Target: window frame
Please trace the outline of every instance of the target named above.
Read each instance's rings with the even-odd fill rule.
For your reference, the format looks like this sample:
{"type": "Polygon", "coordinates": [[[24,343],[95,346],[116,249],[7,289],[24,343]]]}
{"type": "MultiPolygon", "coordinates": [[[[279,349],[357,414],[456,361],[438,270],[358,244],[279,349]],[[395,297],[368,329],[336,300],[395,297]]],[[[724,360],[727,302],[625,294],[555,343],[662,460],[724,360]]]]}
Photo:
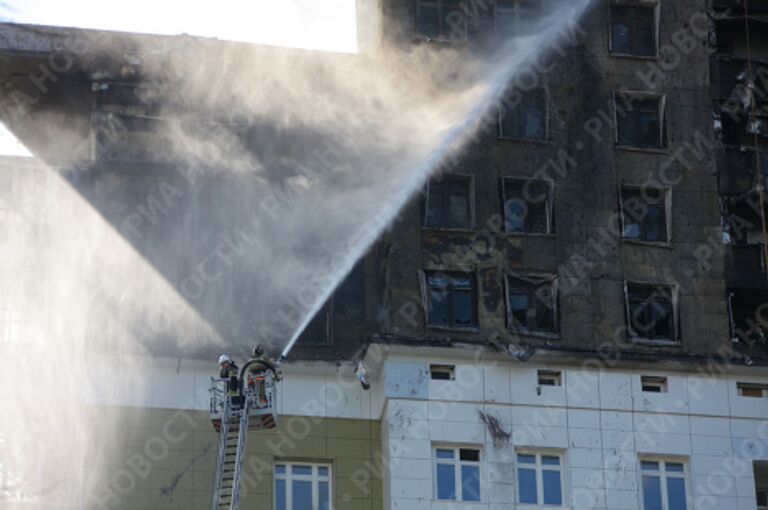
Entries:
{"type": "Polygon", "coordinates": [[[321,462],[283,461],[276,459],[273,464],[273,503],[272,508],[277,510],[277,494],[276,485],[278,480],[284,480],[286,487],[286,510],[292,510],[291,504],[293,495],[292,486],[294,480],[305,481],[310,481],[312,484],[312,493],[313,507],[319,508],[319,483],[327,480],[329,489],[329,506],[328,510],[333,510],[334,506],[334,486],[333,467],[330,462],[321,462]],[[312,475],[293,475],[291,468],[294,466],[310,466],[312,469],[312,475]],[[328,476],[323,476],[319,475],[319,468],[326,467],[328,470],[328,476]],[[285,474],[277,474],[277,466],[285,466],[285,474]]]}
{"type": "MultiPolygon", "coordinates": [[[[514,12],[514,24],[520,24],[520,4],[528,3],[529,4],[536,5],[540,8],[538,15],[541,16],[546,12],[548,6],[548,0],[509,0],[514,2],[514,7],[510,9],[509,7],[499,7],[499,0],[494,0],[493,7],[493,23],[494,39],[499,40],[499,34],[498,13],[500,10],[505,11],[509,10],[514,12]]],[[[514,28],[513,31],[510,35],[515,38],[514,28]]],[[[521,35],[529,35],[528,31],[521,35]]]]}
{"type": "Polygon", "coordinates": [[[614,139],[615,147],[620,150],[624,150],[657,153],[666,153],[669,151],[666,124],[666,102],[667,95],[663,93],[651,91],[644,91],[621,89],[614,89],[612,92],[613,106],[614,134],[614,139]],[[634,98],[632,101],[652,99],[658,100],[658,108],[659,130],[658,145],[647,147],[625,144],[620,142],[619,129],[619,109],[623,112],[628,112],[626,102],[619,106],[619,101],[620,97],[627,97],[634,98]]]}
{"type": "MultiPolygon", "coordinates": [[[[502,206],[503,228],[506,235],[517,236],[553,236],[555,232],[554,211],[555,207],[554,200],[555,196],[554,181],[550,179],[527,177],[505,176],[501,178],[503,183],[501,187],[502,195],[502,206]],[[507,182],[523,182],[523,189],[530,182],[543,182],[548,186],[547,197],[545,202],[546,228],[546,232],[517,231],[513,231],[508,228],[507,215],[507,200],[513,198],[507,196],[507,182]]],[[[523,198],[527,205],[530,203],[523,198]]]]}
{"type": "Polygon", "coordinates": [[[667,376],[647,375],[640,375],[641,392],[646,393],[668,393],[669,389],[669,382],[667,376]],[[645,388],[657,388],[659,391],[648,389],[645,388]]]}
{"type": "Polygon", "coordinates": [[[430,364],[430,380],[437,381],[455,381],[455,365],[447,364],[430,364]],[[441,376],[434,377],[439,374],[441,376]]]}
{"type": "MultiPolygon", "coordinates": [[[[463,33],[461,37],[455,38],[446,35],[447,29],[446,24],[445,3],[452,0],[416,0],[414,3],[413,19],[414,25],[414,35],[415,39],[425,41],[431,41],[443,43],[463,43],[469,40],[468,20],[466,11],[463,14],[463,33]],[[438,29],[439,35],[433,38],[423,34],[421,30],[421,12],[420,8],[423,4],[437,9],[438,25],[438,29]]],[[[460,6],[462,2],[457,2],[460,6]]]]}
{"type": "MultiPolygon", "coordinates": [[[[515,449],[514,471],[516,488],[515,500],[518,507],[534,508],[561,508],[567,505],[567,493],[568,483],[566,483],[566,451],[558,449],[544,449],[523,447],[515,449]],[[521,464],[518,457],[520,455],[531,455],[535,457],[535,464],[533,464],[536,478],[536,503],[527,503],[521,502],[521,491],[520,474],[521,464]],[[544,504],[544,482],[543,471],[558,471],[560,474],[560,493],[561,505],[544,504]],[[560,460],[556,470],[551,466],[544,466],[542,462],[542,457],[556,457],[560,460]]],[[[531,469],[530,464],[525,464],[523,469],[531,469]]]]}
{"type": "MultiPolygon", "coordinates": [[[[475,272],[468,272],[434,269],[419,270],[420,285],[421,289],[425,328],[458,331],[476,331],[479,326],[479,282],[475,272]],[[449,309],[449,314],[450,324],[434,324],[430,322],[430,311],[431,307],[429,277],[434,274],[441,274],[450,278],[453,275],[460,275],[471,278],[470,301],[471,301],[472,325],[459,325],[455,324],[455,318],[453,312],[452,300],[449,309]]],[[[453,285],[448,288],[453,290],[453,285]]]]}
{"type": "MultiPolygon", "coordinates": [[[[504,276],[504,294],[506,309],[506,315],[507,329],[512,332],[541,337],[554,339],[559,337],[560,332],[559,315],[559,294],[558,275],[554,274],[512,273],[506,273],[504,276]],[[552,319],[553,327],[552,331],[537,330],[531,329],[527,324],[525,327],[517,326],[513,318],[510,296],[510,291],[514,288],[511,284],[510,279],[522,280],[537,288],[548,283],[551,285],[552,299],[552,319]],[[537,283],[530,280],[541,280],[537,283]]],[[[535,289],[533,294],[529,293],[529,300],[532,295],[535,300],[535,289]]]]}
{"type": "Polygon", "coordinates": [[[624,200],[624,191],[642,191],[651,187],[639,185],[622,184],[619,189],[619,212],[622,242],[634,243],[646,245],[661,246],[669,246],[672,241],[672,188],[666,186],[652,187],[652,189],[664,193],[664,210],[665,216],[664,220],[665,236],[665,240],[661,241],[649,240],[638,238],[625,237],[625,233],[627,222],[625,218],[624,200]]]}
{"type": "Polygon", "coordinates": [[[687,458],[649,455],[639,455],[637,464],[638,470],[638,484],[641,510],[646,510],[645,495],[643,481],[644,473],[652,473],[659,476],[660,480],[662,510],[669,510],[669,503],[667,479],[670,478],[684,479],[686,503],[685,510],[691,509],[691,494],[690,471],[687,458]],[[672,474],[670,477],[666,468],[667,463],[677,464],[681,464],[683,467],[682,475],[672,474]],[[656,471],[643,470],[642,466],[643,462],[657,462],[660,468],[656,471]]]}
{"type": "Polygon", "coordinates": [[[429,180],[426,185],[424,202],[422,212],[422,230],[444,231],[467,232],[472,232],[476,230],[475,199],[475,180],[474,175],[470,174],[456,173],[447,173],[429,180]],[[434,181],[443,181],[447,179],[452,180],[462,180],[467,182],[468,203],[469,213],[469,225],[465,227],[445,226],[436,226],[428,224],[430,200],[430,187],[434,181]]]}
{"type": "Polygon", "coordinates": [[[677,346],[682,346],[680,331],[679,310],[679,286],[676,284],[649,282],[634,280],[625,280],[623,285],[624,289],[626,331],[628,339],[633,343],[677,346]],[[641,335],[634,331],[630,306],[630,295],[629,291],[631,286],[656,287],[656,288],[663,287],[669,289],[670,293],[670,302],[672,306],[672,338],[667,339],[659,338],[649,338],[641,335]]]}
{"type": "Polygon", "coordinates": [[[433,501],[450,501],[463,502],[482,503],[484,494],[483,483],[483,449],[480,445],[458,444],[450,443],[446,444],[436,443],[432,443],[431,453],[433,486],[432,497],[433,501]],[[439,481],[437,469],[439,464],[453,465],[454,469],[454,499],[442,499],[438,498],[438,487],[439,481]],[[463,465],[474,466],[478,467],[478,480],[479,492],[477,500],[464,500],[462,492],[463,482],[461,468],[463,465]],[[463,461],[460,457],[460,450],[472,450],[478,452],[478,461],[463,461]],[[454,459],[439,459],[437,456],[437,450],[452,450],[454,453],[454,459]]]}
{"type": "Polygon", "coordinates": [[[768,398],[768,384],[751,382],[741,381],[737,381],[736,385],[737,387],[737,395],[744,398],[756,398],[760,399],[768,398]],[[748,395],[744,394],[744,390],[759,390],[761,394],[759,395],[748,395]]]}
{"type": "Polygon", "coordinates": [[[561,387],[563,384],[563,372],[559,370],[545,369],[537,369],[537,386],[557,387],[561,387]],[[543,381],[550,381],[552,382],[542,382],[543,381]]]}
{"type": "Polygon", "coordinates": [[[610,56],[620,58],[627,58],[645,60],[657,60],[660,55],[660,1],[648,2],[637,1],[619,2],[614,0],[609,3],[608,24],[608,49],[610,56]],[[615,51],[613,47],[613,20],[614,16],[613,9],[616,7],[631,7],[652,8],[654,12],[653,31],[654,47],[654,51],[652,55],[640,55],[615,51]]]}
{"type": "MultiPolygon", "coordinates": [[[[527,138],[519,136],[513,136],[505,134],[503,128],[503,122],[504,114],[507,109],[506,102],[502,100],[498,109],[497,116],[497,140],[502,141],[533,143],[545,144],[550,142],[550,99],[548,90],[544,85],[527,90],[517,90],[521,95],[521,100],[515,105],[515,109],[524,103],[524,96],[529,93],[536,92],[541,92],[543,96],[543,105],[544,109],[543,116],[543,136],[540,138],[527,138]]],[[[503,99],[512,92],[508,90],[504,92],[503,99]]]]}

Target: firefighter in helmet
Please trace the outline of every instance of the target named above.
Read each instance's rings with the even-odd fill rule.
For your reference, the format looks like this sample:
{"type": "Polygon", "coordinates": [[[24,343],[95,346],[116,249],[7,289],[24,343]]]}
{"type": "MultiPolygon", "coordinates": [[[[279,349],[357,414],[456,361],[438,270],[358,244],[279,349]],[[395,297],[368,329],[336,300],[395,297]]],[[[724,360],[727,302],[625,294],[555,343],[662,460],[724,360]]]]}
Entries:
{"type": "Polygon", "coordinates": [[[238,374],[239,368],[231,358],[227,354],[222,354],[219,358],[220,378],[225,381],[225,388],[229,399],[234,408],[240,404],[238,374]]]}

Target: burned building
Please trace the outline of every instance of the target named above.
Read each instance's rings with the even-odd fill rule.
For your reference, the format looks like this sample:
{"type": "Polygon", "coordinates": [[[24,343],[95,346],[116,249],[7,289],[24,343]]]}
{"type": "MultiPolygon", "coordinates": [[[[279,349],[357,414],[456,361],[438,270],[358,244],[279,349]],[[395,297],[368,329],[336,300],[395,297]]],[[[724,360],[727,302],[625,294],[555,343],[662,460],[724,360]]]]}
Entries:
{"type": "MultiPolygon", "coordinates": [[[[651,509],[764,508],[768,491],[768,439],[764,424],[768,406],[764,307],[768,297],[764,139],[768,134],[766,8],[762,2],[599,0],[536,61],[535,71],[514,78],[463,151],[445,163],[350,271],[308,326],[286,362],[278,409],[283,417],[275,433],[253,433],[245,504],[268,504],[277,508],[538,508],[651,509]],[[371,389],[363,390],[353,374],[364,366],[371,389]]],[[[61,170],[67,182],[218,330],[260,332],[247,307],[264,299],[254,288],[263,276],[228,268],[225,294],[197,294],[193,268],[175,267],[189,250],[205,261],[211,242],[191,235],[216,203],[234,203],[232,218],[247,211],[255,195],[237,195],[249,185],[238,178],[224,184],[186,179],[167,159],[166,131],[131,45],[147,36],[126,36],[123,60],[107,61],[94,50],[41,91],[28,77],[40,79],[39,64],[56,62],[57,48],[84,31],[4,25],[0,38],[6,97],[19,90],[36,99],[30,118],[4,120],[35,153],[61,170]],[[242,307],[232,310],[217,306],[233,295],[242,307]],[[156,250],[165,242],[178,259],[156,250]],[[70,160],[52,161],[48,154],[69,154],[70,160]],[[137,197],[135,207],[125,207],[131,192],[137,197]]],[[[377,20],[365,48],[394,47],[403,52],[448,47],[469,56],[482,54],[508,34],[527,38],[536,19],[553,14],[539,1],[383,0],[365,13],[377,20]]],[[[148,509],[160,495],[166,508],[206,508],[213,453],[203,449],[214,433],[206,429],[172,453],[173,459],[128,491],[109,494],[111,505],[148,509]]],[[[139,445],[186,406],[185,395],[194,393],[191,415],[205,425],[207,351],[184,355],[157,348],[151,374],[169,386],[162,395],[126,404],[138,416],[134,434],[139,445]]],[[[237,128],[260,150],[300,151],[313,136],[245,123],[237,128]]],[[[23,200],[21,162],[7,161],[4,174],[23,200]]],[[[293,173],[289,159],[277,172],[293,173]]],[[[195,119],[195,130],[213,129],[195,119]]],[[[174,51],[144,60],[169,58],[174,51]]]]}

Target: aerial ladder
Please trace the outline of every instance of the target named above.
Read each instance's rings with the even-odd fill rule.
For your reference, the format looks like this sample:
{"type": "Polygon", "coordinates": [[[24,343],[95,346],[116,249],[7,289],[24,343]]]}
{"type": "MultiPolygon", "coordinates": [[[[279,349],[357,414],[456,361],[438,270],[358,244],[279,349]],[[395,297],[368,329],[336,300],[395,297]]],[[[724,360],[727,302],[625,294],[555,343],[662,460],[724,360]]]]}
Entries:
{"type": "Polygon", "coordinates": [[[212,499],[212,510],[235,510],[239,509],[240,489],[249,430],[261,430],[274,428],[277,424],[276,403],[276,382],[280,380],[280,374],[275,363],[268,359],[254,355],[241,369],[237,382],[238,392],[234,395],[229,389],[227,379],[211,378],[210,416],[214,427],[219,433],[218,449],[212,499]]]}

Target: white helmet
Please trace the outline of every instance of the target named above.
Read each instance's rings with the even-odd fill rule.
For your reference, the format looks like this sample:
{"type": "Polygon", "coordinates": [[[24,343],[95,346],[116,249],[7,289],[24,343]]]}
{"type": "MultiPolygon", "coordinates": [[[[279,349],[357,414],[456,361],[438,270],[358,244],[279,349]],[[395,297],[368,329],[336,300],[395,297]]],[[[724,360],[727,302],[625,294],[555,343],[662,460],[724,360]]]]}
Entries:
{"type": "Polygon", "coordinates": [[[232,363],[232,361],[226,354],[222,354],[219,358],[218,362],[220,366],[221,365],[225,363],[232,363]]]}

